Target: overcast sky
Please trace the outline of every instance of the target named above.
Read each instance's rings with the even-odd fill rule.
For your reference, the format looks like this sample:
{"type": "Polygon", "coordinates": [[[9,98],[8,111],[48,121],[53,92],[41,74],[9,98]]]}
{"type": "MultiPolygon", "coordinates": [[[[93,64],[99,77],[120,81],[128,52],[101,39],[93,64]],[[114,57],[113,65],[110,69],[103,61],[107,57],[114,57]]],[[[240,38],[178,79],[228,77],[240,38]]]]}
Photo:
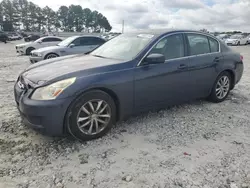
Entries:
{"type": "Polygon", "coordinates": [[[106,0],[108,1],[100,0],[30,0],[39,6],[43,7],[47,5],[56,11],[62,4],[67,6],[71,4],[80,5],[84,8],[88,8],[99,11],[107,17],[113,28],[113,31],[121,31],[123,19],[125,23],[125,31],[137,29],[147,29],[170,28],[200,29],[205,28],[211,31],[238,30],[246,31],[250,32],[250,0],[106,0]]]}

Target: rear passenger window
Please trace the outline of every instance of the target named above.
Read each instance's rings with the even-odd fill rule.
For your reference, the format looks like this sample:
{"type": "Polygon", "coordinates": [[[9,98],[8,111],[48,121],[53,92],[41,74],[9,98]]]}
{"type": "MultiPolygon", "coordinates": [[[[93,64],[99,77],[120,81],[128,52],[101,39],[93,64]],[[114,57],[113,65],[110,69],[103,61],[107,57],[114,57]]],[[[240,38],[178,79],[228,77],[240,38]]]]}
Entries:
{"type": "Polygon", "coordinates": [[[211,52],[219,52],[219,44],[215,39],[208,37],[209,39],[209,41],[211,52]]]}
{"type": "Polygon", "coordinates": [[[198,55],[203,54],[210,53],[209,42],[207,36],[196,34],[187,34],[188,41],[189,43],[190,55],[198,55]]]}

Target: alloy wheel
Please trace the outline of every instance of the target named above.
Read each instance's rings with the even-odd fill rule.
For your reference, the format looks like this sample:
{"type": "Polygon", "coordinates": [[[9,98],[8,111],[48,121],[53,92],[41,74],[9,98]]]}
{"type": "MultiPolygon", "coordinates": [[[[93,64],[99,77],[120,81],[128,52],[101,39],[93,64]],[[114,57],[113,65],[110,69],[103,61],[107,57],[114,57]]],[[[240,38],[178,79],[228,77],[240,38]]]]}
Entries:
{"type": "Polygon", "coordinates": [[[222,99],[227,96],[228,93],[230,88],[229,89],[230,85],[230,84],[228,76],[222,76],[218,81],[216,85],[216,95],[218,99],[222,99]]]}
{"type": "Polygon", "coordinates": [[[104,100],[96,99],[95,100],[91,100],[85,103],[80,109],[77,116],[77,125],[81,132],[88,135],[94,135],[99,133],[104,130],[109,123],[109,122],[111,118],[111,109],[109,105],[104,100]]]}

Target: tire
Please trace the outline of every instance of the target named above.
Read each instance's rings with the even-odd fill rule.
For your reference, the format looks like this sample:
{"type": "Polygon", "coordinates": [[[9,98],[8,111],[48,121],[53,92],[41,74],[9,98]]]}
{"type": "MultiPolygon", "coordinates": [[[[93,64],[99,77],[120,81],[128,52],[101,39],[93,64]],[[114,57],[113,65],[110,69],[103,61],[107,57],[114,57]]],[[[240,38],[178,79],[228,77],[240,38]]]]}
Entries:
{"type": "Polygon", "coordinates": [[[66,127],[69,133],[74,137],[82,141],[86,141],[99,138],[105,135],[112,127],[116,121],[116,106],[114,101],[111,96],[104,92],[99,90],[93,90],[83,94],[74,101],[70,106],[66,114],[65,123],[66,123],[66,127]],[[88,104],[91,103],[93,107],[98,113],[92,113],[91,107],[92,106],[88,104]],[[96,123],[98,123],[99,128],[96,127],[96,123]],[[91,127],[91,122],[93,122],[92,130],[91,127]],[[98,109],[98,103],[101,104],[98,109]],[[92,131],[91,135],[88,131],[92,131]],[[105,117],[98,117],[100,116],[107,116],[105,117]],[[100,111],[106,109],[102,112],[100,111]],[[89,113],[86,113],[86,109],[87,111],[89,113]],[[105,105],[107,105],[105,109],[105,105]],[[79,127],[84,126],[81,128],[79,127]],[[84,111],[83,109],[84,106],[84,111]]]}
{"type": "Polygon", "coordinates": [[[217,78],[214,84],[210,95],[209,98],[210,101],[215,103],[219,103],[225,100],[227,97],[230,91],[232,82],[232,78],[230,73],[226,71],[225,71],[221,73],[217,78]],[[221,80],[224,79],[224,81],[226,77],[228,80],[227,85],[225,85],[223,92],[224,94],[220,96],[217,96],[220,94],[218,94],[220,86],[219,85],[219,81],[220,83],[224,82],[221,80]],[[216,93],[217,90],[217,95],[216,93]]]}
{"type": "Polygon", "coordinates": [[[44,59],[50,59],[54,58],[59,57],[59,55],[54,53],[50,53],[46,55],[44,59]]]}
{"type": "Polygon", "coordinates": [[[31,51],[35,50],[35,48],[31,47],[30,47],[26,49],[26,55],[31,55],[31,51]]]}
{"type": "Polygon", "coordinates": [[[240,46],[240,41],[236,44],[239,46],[240,46]]]}

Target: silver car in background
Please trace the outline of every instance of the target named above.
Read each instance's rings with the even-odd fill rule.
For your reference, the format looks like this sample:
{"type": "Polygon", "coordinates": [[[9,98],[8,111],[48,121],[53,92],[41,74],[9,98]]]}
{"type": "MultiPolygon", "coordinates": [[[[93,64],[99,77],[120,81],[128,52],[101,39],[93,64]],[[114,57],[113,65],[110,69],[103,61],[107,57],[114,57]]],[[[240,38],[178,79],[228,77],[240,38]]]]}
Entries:
{"type": "Polygon", "coordinates": [[[94,36],[74,36],[66,39],[61,42],[55,46],[52,46],[39,49],[35,50],[31,52],[30,61],[31,63],[35,63],[43,60],[48,59],[54,58],[62,56],[77,54],[86,53],[92,50],[106,42],[106,40],[100,37],[94,36]]]}

